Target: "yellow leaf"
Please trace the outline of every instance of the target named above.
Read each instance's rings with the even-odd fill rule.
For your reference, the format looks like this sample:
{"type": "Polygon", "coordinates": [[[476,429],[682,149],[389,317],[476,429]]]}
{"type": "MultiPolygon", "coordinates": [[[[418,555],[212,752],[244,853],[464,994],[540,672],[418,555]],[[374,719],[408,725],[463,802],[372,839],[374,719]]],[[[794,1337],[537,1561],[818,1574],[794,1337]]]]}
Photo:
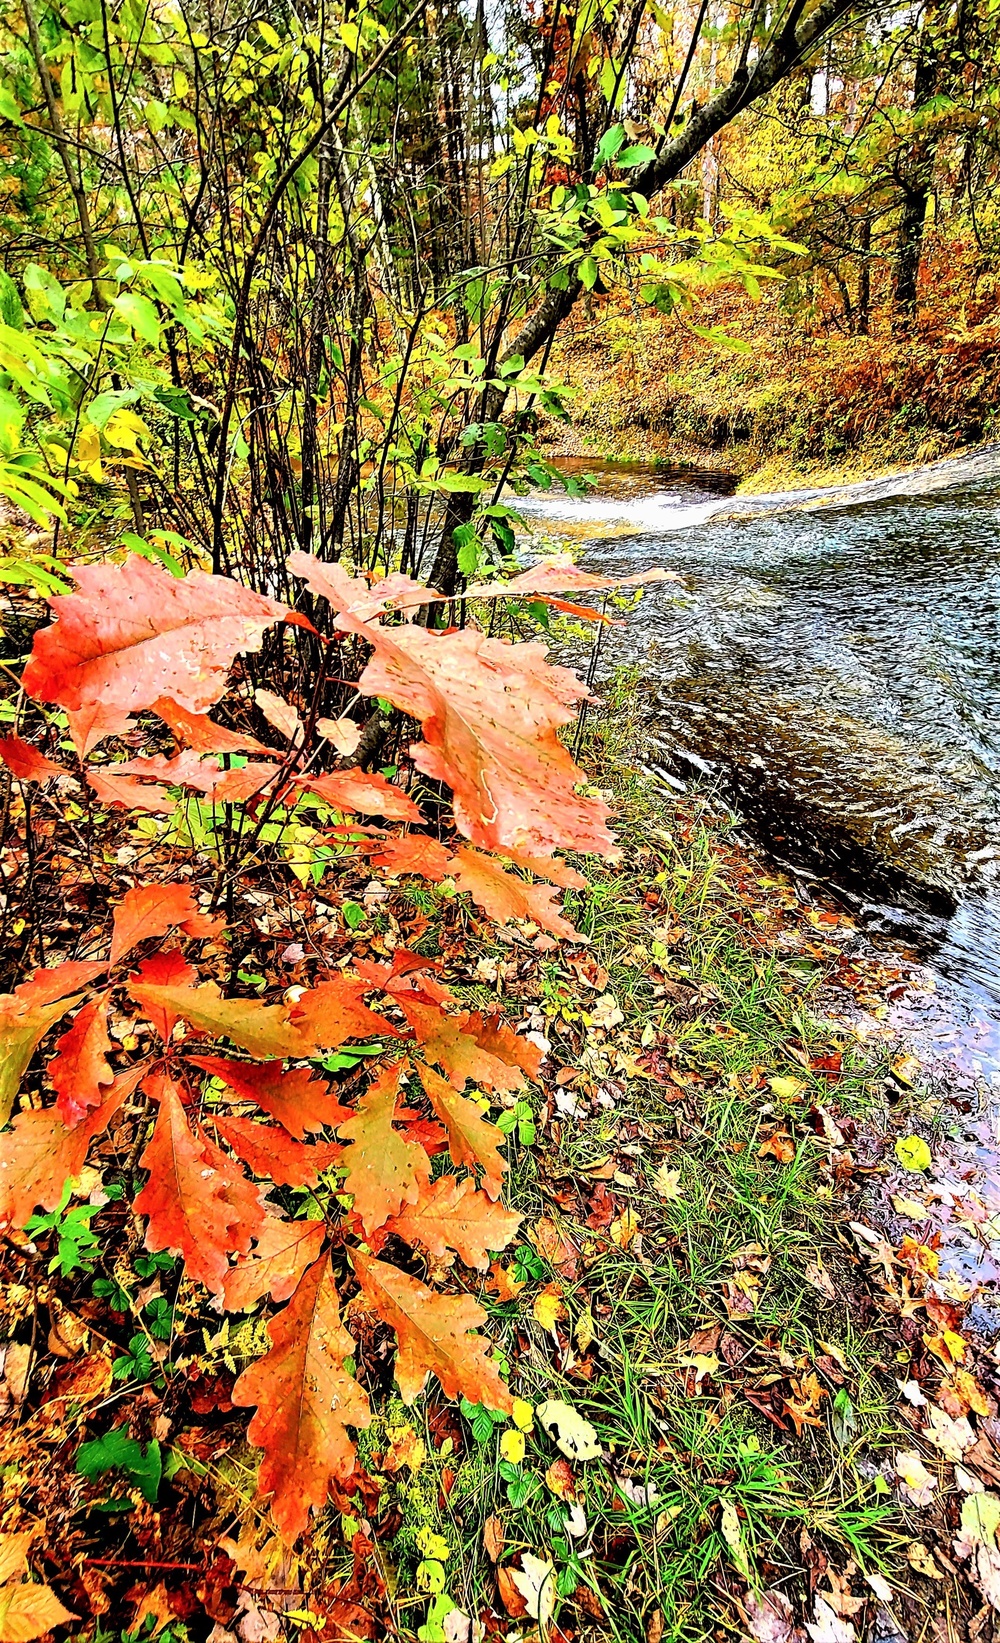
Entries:
{"type": "Polygon", "coordinates": [[[660,1197],[667,1201],[677,1200],[682,1196],[680,1188],[680,1171],[675,1169],[669,1169],[666,1164],[661,1164],[654,1176],[652,1182],[654,1189],[660,1197]]]}
{"type": "Polygon", "coordinates": [[[596,1327],[592,1313],[588,1310],[581,1314],[577,1321],[574,1332],[574,1338],[576,1345],[581,1352],[586,1352],[596,1336],[596,1327]]]}
{"type": "Polygon", "coordinates": [[[534,1414],[532,1405],[522,1398],[515,1397],[513,1401],[512,1419],[516,1427],[523,1432],[532,1431],[534,1414]]]}
{"type": "Polygon", "coordinates": [[[563,1303],[558,1296],[544,1290],[536,1297],[532,1307],[532,1314],[536,1322],[548,1332],[554,1332],[556,1321],[564,1316],[565,1310],[563,1303]]]}
{"type": "Polygon", "coordinates": [[[892,1200],[893,1206],[898,1213],[914,1220],[926,1220],[928,1212],[927,1207],[914,1198],[893,1195],[892,1200]]]}
{"type": "Polygon", "coordinates": [[[448,1560],[450,1553],[450,1548],[444,1537],[426,1525],[417,1534],[416,1539],[418,1548],[425,1557],[443,1563],[448,1560]]]}
{"type": "Polygon", "coordinates": [[[921,1173],[931,1166],[932,1156],[926,1141],[914,1135],[898,1139],[894,1149],[897,1160],[905,1169],[913,1173],[921,1173]]]}
{"type": "Polygon", "coordinates": [[[29,1582],[8,1584],[0,1589],[0,1643],[26,1643],[77,1617],[65,1608],[48,1586],[29,1582]]]}
{"type": "Polygon", "coordinates": [[[502,1459],[513,1465],[519,1465],[523,1461],[526,1448],[524,1432],[513,1428],[505,1430],[500,1439],[500,1452],[502,1459]]]}
{"type": "Polygon", "coordinates": [[[781,1100],[794,1100],[807,1086],[803,1081],[791,1076],[785,1077],[772,1077],[769,1081],[771,1091],[781,1100]]]}
{"type": "Polygon", "coordinates": [[[629,1248],[639,1230],[639,1221],[632,1208],[627,1208],[621,1217],[612,1222],[609,1229],[612,1238],[617,1245],[624,1250],[629,1248]]]}

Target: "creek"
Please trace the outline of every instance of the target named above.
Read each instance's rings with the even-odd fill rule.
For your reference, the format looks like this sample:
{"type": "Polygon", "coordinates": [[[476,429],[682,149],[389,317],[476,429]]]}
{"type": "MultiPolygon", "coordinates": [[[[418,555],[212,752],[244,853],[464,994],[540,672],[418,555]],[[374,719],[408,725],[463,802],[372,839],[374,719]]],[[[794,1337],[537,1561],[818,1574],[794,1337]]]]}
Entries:
{"type": "Polygon", "coordinates": [[[834,489],[738,498],[720,475],[573,460],[560,465],[597,481],[585,498],[551,490],[521,503],[541,537],[578,541],[586,567],[624,576],[648,565],[664,565],[683,579],[647,589],[637,613],[605,638],[601,671],[631,665],[648,699],[653,760],[675,781],[713,782],[774,858],[815,874],[851,901],[866,929],[917,952],[942,1000],[918,1026],[960,1048],[964,1061],[1000,1079],[1000,446],[903,474],[834,489]]]}

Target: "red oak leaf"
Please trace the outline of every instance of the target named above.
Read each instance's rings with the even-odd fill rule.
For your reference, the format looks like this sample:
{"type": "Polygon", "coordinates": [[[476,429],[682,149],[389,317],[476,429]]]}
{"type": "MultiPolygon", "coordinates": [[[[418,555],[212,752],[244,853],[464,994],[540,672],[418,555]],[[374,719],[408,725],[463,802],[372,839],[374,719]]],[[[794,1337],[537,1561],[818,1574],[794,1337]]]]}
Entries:
{"type": "Polygon", "coordinates": [[[102,804],[120,805],[129,810],[139,810],[152,814],[169,814],[176,810],[177,802],[164,787],[153,783],[145,783],[135,776],[115,774],[113,769],[105,770],[90,768],[86,771],[87,781],[102,804]]]}
{"type": "Polygon", "coordinates": [[[48,1076],[57,1092],[57,1108],[65,1124],[71,1128],[79,1123],[89,1109],[100,1106],[106,1096],[106,1087],[112,1083],[114,1074],[106,1058],[113,1047],[107,1029],[108,994],[104,993],[84,1004],[66,1033],[57,1042],[57,1053],[47,1065],[48,1076]]]}
{"type": "Polygon", "coordinates": [[[403,821],[419,822],[423,820],[422,814],[414,802],[378,773],[365,773],[358,767],[342,771],[297,777],[298,784],[340,811],[350,813],[374,814],[403,821]]]}
{"type": "Polygon", "coordinates": [[[366,1232],[373,1232],[406,1203],[416,1202],[421,1185],[429,1178],[429,1161],[421,1148],[409,1142],[393,1128],[397,1096],[404,1066],[398,1063],[383,1068],[358,1103],[356,1113],[349,1120],[338,1125],[338,1134],[352,1144],[343,1155],[347,1173],[343,1191],[354,1194],[354,1209],[366,1232]]]}
{"type": "Polygon", "coordinates": [[[443,1258],[447,1250],[454,1250],[468,1266],[484,1271],[489,1269],[490,1252],[502,1251],[513,1240],[522,1221],[521,1216],[489,1201],[485,1194],[476,1190],[474,1181],[443,1175],[423,1189],[416,1204],[407,1206],[387,1224],[385,1231],[394,1232],[410,1245],[419,1244],[437,1259],[443,1258]]]}
{"type": "Polygon", "coordinates": [[[17,779],[41,783],[55,776],[68,774],[62,767],[41,753],[38,749],[15,734],[0,737],[0,760],[17,779]]]}
{"type": "Polygon", "coordinates": [[[385,1262],[351,1250],[351,1258],[366,1300],[384,1322],[395,1331],[399,1347],[394,1373],[404,1402],[411,1405],[422,1390],[430,1373],[435,1375],[448,1398],[466,1397],[470,1401],[511,1415],[513,1399],[494,1362],[487,1356],[485,1340],[475,1332],[486,1320],[486,1313],[471,1296],[442,1295],[385,1262]]]}
{"type": "Polygon", "coordinates": [[[304,1270],[318,1258],[326,1231],[325,1222],[310,1220],[287,1220],[268,1214],[258,1232],[254,1252],[229,1269],[224,1286],[224,1310],[237,1312],[244,1311],[268,1294],[277,1302],[285,1301],[293,1292],[304,1270]]]}
{"type": "Polygon", "coordinates": [[[259,1407],[248,1427],[248,1440],[265,1451],[258,1478],[260,1493],[272,1496],[272,1513],[283,1539],[290,1543],[307,1526],[310,1508],[322,1509],[332,1480],[346,1480],[354,1470],[355,1450],[346,1427],[366,1428],[372,1420],[367,1395],[344,1368],[344,1361],[355,1353],[355,1343],[340,1322],[336,1286],[328,1255],[324,1255],[304,1273],[288,1306],[267,1326],[272,1348],[240,1374],[232,1393],[234,1405],[259,1407]]]}
{"type": "Polygon", "coordinates": [[[494,1091],[517,1091],[524,1087],[525,1080],[520,1067],[507,1052],[505,1044],[495,1034],[482,1046],[479,1040],[484,1036],[484,1019],[477,1014],[448,1015],[428,998],[399,991],[394,996],[428,1058],[442,1068],[457,1090],[470,1080],[494,1091]]]}
{"type": "Polygon", "coordinates": [[[168,760],[159,755],[134,760],[114,766],[114,780],[133,776],[174,786],[186,785],[206,794],[213,803],[244,802],[267,787],[279,773],[280,767],[276,763],[250,762],[239,768],[221,770],[217,756],[204,757],[188,748],[168,760]]]}
{"type": "Polygon", "coordinates": [[[344,1149],[339,1143],[321,1142],[311,1145],[293,1139],[280,1125],[268,1125],[244,1118],[226,1117],[216,1114],[214,1120],[218,1132],[248,1165],[256,1176],[271,1179],[275,1184],[300,1187],[315,1185],[321,1172],[342,1155],[344,1149]]]}
{"type": "Polygon", "coordinates": [[[450,1157],[456,1166],[464,1166],[474,1171],[478,1165],[483,1171],[483,1188],[491,1199],[498,1198],[502,1188],[503,1176],[509,1164],[500,1151],[506,1139],[496,1126],[484,1120],[476,1104],[460,1094],[431,1068],[417,1062],[416,1069],[435,1114],[448,1131],[450,1157]]]}
{"type": "Polygon", "coordinates": [[[369,857],[371,864],[382,868],[391,875],[417,874],[433,882],[439,882],[447,875],[452,858],[448,850],[438,841],[424,834],[409,834],[386,840],[369,857]]]}
{"type": "MultiPolygon", "coordinates": [[[[229,1250],[249,1245],[249,1236],[230,1232],[240,1219],[230,1198],[234,1175],[230,1161],[190,1126],[175,1082],[161,1073],[147,1078],[145,1089],[160,1106],[153,1134],[139,1161],[150,1177],[133,1204],[136,1213],[147,1217],[146,1247],[154,1252],[165,1249],[183,1258],[188,1277],[203,1283],[215,1294],[221,1293],[227,1275],[229,1250]]],[[[257,1216],[257,1225],[263,1224],[263,1211],[257,1216]]]]}
{"type": "Polygon", "coordinates": [[[317,1045],[325,1049],[335,1049],[351,1039],[368,1039],[381,1036],[399,1036],[399,1030],[364,1004],[364,995],[377,983],[345,976],[339,973],[303,993],[292,1008],[291,1019],[317,1045]]]}
{"type": "MultiPolygon", "coordinates": [[[[187,962],[179,949],[172,948],[161,950],[146,958],[129,978],[129,982],[172,989],[193,987],[197,980],[197,971],[187,962]]],[[[146,1005],[148,1018],[158,1036],[164,1044],[169,1043],[178,1017],[176,1013],[165,1007],[146,1005]]]]}
{"type": "Polygon", "coordinates": [[[145,1063],[118,1076],[101,1105],[72,1129],[67,1128],[56,1108],[27,1110],[17,1114],[0,1150],[0,1230],[22,1227],[36,1206],[50,1212],[59,1204],[66,1181],[79,1175],[84,1166],[91,1141],[105,1130],[109,1122],[146,1072],[145,1063]]]}
{"type": "Polygon", "coordinates": [[[233,731],[217,725],[207,715],[192,713],[167,697],[161,697],[151,705],[154,712],[166,722],[178,740],[199,753],[253,752],[266,754],[272,752],[251,735],[233,731]]]}
{"type": "Polygon", "coordinates": [[[129,890],[115,910],[110,961],[112,966],[145,939],[161,936],[176,927],[192,938],[212,938],[221,934],[225,927],[224,921],[202,912],[195,900],[190,884],[149,884],[129,890]]]}
{"type": "Polygon", "coordinates": [[[577,705],[589,693],[573,672],[548,664],[544,645],[533,643],[510,644],[469,629],[444,635],[408,624],[387,630],[344,617],[344,621],[373,645],[375,651],[358,684],[363,694],[383,696],[421,721],[425,740],[410,749],[416,766],[427,775],[452,787],[454,815],[459,829],[478,846],[502,851],[508,848],[545,858],[562,848],[616,857],[615,844],[606,827],[607,805],[575,791],[584,778],[556,733],[575,716],[577,705]]]}
{"type": "Polygon", "coordinates": [[[582,874],[558,857],[540,858],[529,856],[509,848],[504,851],[504,855],[514,864],[530,871],[533,875],[565,888],[586,889],[588,881],[582,874]]]}
{"type": "Polygon", "coordinates": [[[0,995],[0,1127],[6,1124],[12,1110],[22,1077],[39,1043],[52,1026],[78,1001],[79,997],[32,1005],[20,998],[17,992],[11,995],[0,995]]]}
{"type": "Polygon", "coordinates": [[[289,1023],[285,1006],[264,1004],[256,1000],[224,999],[215,983],[207,982],[195,988],[147,985],[129,979],[126,990],[145,1009],[171,1010],[200,1032],[216,1038],[224,1037],[255,1056],[305,1058],[314,1051],[314,1041],[289,1023]]]}
{"type": "Polygon", "coordinates": [[[455,874],[456,888],[467,893],[500,926],[515,919],[530,920],[558,936],[574,941],[579,939],[574,927],[553,905],[557,891],[545,885],[531,885],[503,869],[495,859],[463,844],[456,851],[455,862],[458,870],[455,874]]]}
{"type": "MultiPolygon", "coordinates": [[[[107,961],[81,961],[71,960],[54,967],[36,970],[29,978],[15,987],[13,995],[0,995],[0,1009],[12,998],[17,1000],[19,1007],[33,1008],[66,998],[91,982],[108,968],[107,961]]],[[[71,1006],[68,1002],[63,1009],[68,1010],[71,1006]]]]}
{"type": "Polygon", "coordinates": [[[309,1068],[296,1068],[283,1071],[281,1061],[250,1063],[215,1056],[190,1055],[188,1059],[194,1065],[227,1084],[239,1097],[253,1102],[275,1119],[290,1134],[301,1140],[307,1131],[317,1131],[353,1116],[353,1109],[344,1107],[332,1096],[328,1084],[314,1077],[309,1068]]]}
{"type": "Polygon", "coordinates": [[[67,709],[67,717],[71,740],[81,760],[102,740],[109,735],[126,735],[134,724],[126,710],[108,706],[100,701],[90,702],[77,709],[67,709]]]}
{"type": "Polygon", "coordinates": [[[259,649],[265,629],[288,614],[287,607],[246,588],[228,578],[194,571],[180,579],[137,555],[120,566],[108,562],[75,568],[73,574],[81,591],[49,600],[57,621],[38,632],[21,682],[28,695],[75,710],[97,703],[123,713],[138,712],[166,696],[193,713],[202,713],[223,695],[229,667],[238,653],[259,649]]]}

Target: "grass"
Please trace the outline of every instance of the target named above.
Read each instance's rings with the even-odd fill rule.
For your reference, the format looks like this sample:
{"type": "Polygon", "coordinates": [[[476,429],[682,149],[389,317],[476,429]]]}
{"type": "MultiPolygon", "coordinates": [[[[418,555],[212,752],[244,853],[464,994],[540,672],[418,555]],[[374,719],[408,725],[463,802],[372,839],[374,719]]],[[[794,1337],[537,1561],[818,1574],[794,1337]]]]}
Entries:
{"type": "MultiPolygon", "coordinates": [[[[614,793],[625,860],[597,871],[569,909],[590,943],[578,969],[543,963],[531,1007],[540,1012],[559,1079],[539,1120],[538,1143],[516,1149],[512,1201],[525,1217],[528,1285],[513,1302],[482,1294],[516,1364],[515,1389],[533,1403],[560,1398],[594,1426],[603,1454],[574,1468],[587,1533],[567,1532],[568,1507],[545,1481],[557,1451],[536,1422],[522,1466],[504,1465],[498,1428],[482,1443],[470,1441],[438,1514],[454,1550],[448,1591],[468,1615],[498,1607],[494,1567],[483,1546],[491,1519],[503,1523],[505,1564],[523,1550],[553,1562],[560,1601],[558,1624],[577,1637],[636,1643],[697,1640],[740,1625],[739,1595],[747,1587],[779,1587],[804,1607],[811,1547],[820,1546],[833,1568],[892,1574],[902,1526],[877,1470],[878,1457],[899,1435],[882,1315],[856,1303],[863,1281],[844,1223],[852,1212],[814,1111],[877,1116],[880,1068],[867,1065],[809,1006],[826,970],[821,943],[787,885],[750,866],[708,807],[664,796],[628,765],[629,703],[625,686],[592,732],[587,767],[614,793]],[[552,1293],[563,1313],[550,1331],[533,1314],[538,1292],[552,1293]],[[611,994],[622,1018],[608,1028],[596,1001],[611,994]],[[834,1080],[817,1067],[826,1057],[841,1070],[834,1080]],[[799,1433],[789,1403],[804,1412],[799,1433]]],[[[469,959],[510,960],[511,949],[470,945],[469,959]]],[[[506,1001],[513,1017],[523,1008],[523,995],[506,1001]]]]}

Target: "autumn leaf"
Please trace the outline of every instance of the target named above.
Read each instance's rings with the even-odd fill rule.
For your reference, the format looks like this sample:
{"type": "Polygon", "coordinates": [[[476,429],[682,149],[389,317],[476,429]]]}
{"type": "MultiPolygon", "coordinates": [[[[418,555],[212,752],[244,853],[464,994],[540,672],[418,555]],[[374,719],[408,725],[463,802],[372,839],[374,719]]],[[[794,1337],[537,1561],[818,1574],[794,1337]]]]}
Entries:
{"type": "MultiPolygon", "coordinates": [[[[130,983],[175,989],[190,989],[197,982],[197,970],[187,962],[179,948],[166,948],[158,951],[143,960],[136,972],[129,976],[130,983]]],[[[178,1017],[177,1013],[166,1007],[151,1005],[147,1007],[147,1017],[163,1044],[169,1043],[178,1017]]]]}
{"type": "Polygon", "coordinates": [[[124,716],[150,707],[164,695],[192,713],[202,713],[223,695],[228,670],[237,654],[259,649],[265,629],[288,614],[288,608],[225,577],[194,571],[180,579],[138,555],[119,565],[107,562],[73,568],[80,592],[49,599],[57,620],[37,633],[21,682],[28,695],[75,711],[94,703],[124,716]]]}
{"type": "Polygon", "coordinates": [[[511,1415],[514,1401],[495,1364],[486,1354],[486,1342],[475,1332],[486,1320],[486,1312],[469,1296],[442,1295],[385,1262],[352,1250],[350,1256],[367,1302],[395,1332],[399,1347],[394,1374],[404,1402],[412,1406],[430,1374],[434,1374],[448,1398],[466,1397],[469,1401],[511,1415]]]}
{"type": "Polygon", "coordinates": [[[284,1539],[290,1542],[307,1526],[310,1508],[320,1510],[326,1502],[331,1480],[345,1480],[354,1470],[355,1450],[346,1428],[367,1428],[372,1420],[367,1396],[343,1365],[356,1349],[340,1320],[335,1280],[326,1254],[304,1273],[288,1306],[268,1324],[271,1349],[239,1376],[232,1393],[234,1405],[258,1407],[248,1429],[248,1440],[265,1451],[258,1478],[261,1494],[270,1495],[273,1516],[284,1539]]]}
{"type": "Polygon", "coordinates": [[[338,1124],[338,1135],[352,1144],[344,1155],[343,1162],[347,1172],[343,1190],[354,1195],[354,1209],[367,1233],[374,1232],[406,1204],[415,1203],[429,1176],[429,1162],[422,1148],[409,1142],[392,1127],[403,1068],[401,1063],[383,1068],[358,1102],[355,1114],[348,1120],[338,1124]]]}
{"type": "Polygon", "coordinates": [[[256,704],[269,724],[294,745],[299,745],[303,739],[304,729],[298,710],[292,704],[263,687],[256,687],[254,694],[256,704]]]}
{"type": "MultiPolygon", "coordinates": [[[[234,1172],[223,1155],[190,1127],[176,1084],[163,1073],[147,1077],[145,1089],[160,1104],[154,1132],[139,1161],[150,1177],[134,1202],[135,1213],[147,1217],[146,1247],[152,1251],[167,1249],[184,1260],[188,1277],[221,1294],[228,1269],[227,1253],[245,1240],[231,1231],[241,1219],[231,1200],[234,1172]]],[[[258,1226],[263,1220],[262,1210],[257,1217],[258,1226]]]]}
{"type": "Polygon", "coordinates": [[[398,1030],[364,1004],[364,997],[371,989],[371,983],[338,973],[303,993],[291,1008],[291,1018],[295,1026],[317,1046],[326,1049],[336,1049],[352,1038],[365,1039],[380,1036],[398,1036],[398,1030]]]}
{"type": "Polygon", "coordinates": [[[438,841],[425,834],[410,833],[400,837],[388,839],[369,855],[369,859],[373,866],[378,866],[391,876],[410,873],[421,876],[433,882],[441,882],[449,870],[452,858],[448,850],[438,841]]]}
{"type": "Polygon", "coordinates": [[[221,934],[225,927],[224,921],[202,912],[195,901],[192,887],[187,884],[149,884],[130,889],[115,910],[111,950],[109,962],[112,966],[144,940],[162,936],[175,927],[192,938],[211,939],[221,934]]]}
{"type": "Polygon", "coordinates": [[[489,1201],[484,1193],[477,1191],[473,1180],[444,1175],[424,1185],[416,1202],[407,1206],[387,1224],[387,1230],[395,1233],[411,1246],[419,1244],[437,1259],[443,1258],[448,1250],[454,1251],[469,1266],[486,1272],[490,1263],[490,1252],[502,1251],[513,1241],[523,1217],[489,1201]]]}
{"type": "Polygon", "coordinates": [[[140,780],[137,776],[116,774],[113,769],[104,770],[91,767],[86,771],[87,781],[101,804],[120,805],[129,810],[138,810],[153,814],[171,814],[177,809],[177,802],[168,792],[165,786],[140,780]]]}
{"type": "Polygon", "coordinates": [[[253,1063],[215,1056],[189,1055],[188,1062],[222,1081],[240,1097],[253,1102],[272,1117],[291,1135],[301,1140],[308,1131],[317,1131],[353,1116],[353,1109],[342,1106],[331,1094],[328,1084],[314,1076],[310,1068],[295,1068],[284,1071],[281,1062],[276,1060],[253,1063]]]}
{"type": "Polygon", "coordinates": [[[321,1142],[310,1145],[294,1139],[279,1125],[268,1125],[245,1118],[225,1117],[215,1113],[214,1122],[220,1135],[249,1166],[256,1176],[269,1178],[277,1185],[300,1187],[315,1185],[322,1170],[326,1169],[343,1154],[343,1147],[339,1143],[321,1142]]]}
{"type": "Polygon", "coordinates": [[[57,1092],[57,1108],[67,1127],[72,1127],[83,1118],[88,1109],[99,1106],[106,1096],[106,1087],[113,1082],[113,1072],[106,1058],[113,1046],[107,1031],[108,996],[105,992],[83,1005],[69,1029],[58,1041],[56,1054],[47,1066],[48,1076],[57,1092]]]}
{"type": "Polygon", "coordinates": [[[361,740],[363,727],[349,717],[341,717],[335,720],[321,718],[317,720],[316,729],[320,736],[331,742],[338,754],[344,757],[350,757],[354,755],[361,740]]]}
{"type": "Polygon", "coordinates": [[[38,749],[15,734],[0,737],[0,760],[10,771],[13,776],[21,781],[44,782],[54,777],[69,774],[61,766],[41,753],[38,749]]]}
{"type": "Polygon", "coordinates": [[[515,1056],[522,1052],[509,1042],[517,1036],[508,1032],[506,1037],[479,1014],[448,1015],[430,1000],[397,990],[394,996],[428,1059],[440,1067],[458,1090],[470,1080],[490,1090],[505,1092],[518,1091],[524,1087],[525,1079],[515,1056]]]}
{"type": "Polygon", "coordinates": [[[12,994],[0,995],[0,1129],[8,1122],[25,1071],[38,1044],[53,1025],[79,1002],[79,997],[68,996],[106,970],[105,964],[85,961],[71,961],[56,967],[36,971],[30,979],[17,986],[12,994]]]}
{"type": "Polygon", "coordinates": [[[54,1628],[77,1618],[74,1614],[65,1608],[49,1586],[32,1582],[14,1580],[0,1587],[0,1643],[27,1643],[48,1633],[54,1628]]]}
{"type": "Polygon", "coordinates": [[[575,928],[554,906],[556,891],[544,885],[533,885],[503,870],[495,859],[463,844],[457,848],[455,860],[459,867],[455,877],[457,890],[466,892],[500,926],[512,920],[529,920],[556,935],[572,941],[579,940],[575,928]]]}
{"type": "Polygon", "coordinates": [[[71,1129],[66,1126],[57,1108],[24,1110],[14,1118],[11,1131],[4,1136],[0,1157],[0,1230],[22,1227],[37,1206],[51,1212],[59,1202],[67,1179],[76,1178],[83,1169],[91,1141],[105,1130],[110,1121],[139,1082],[146,1069],[144,1064],[117,1076],[102,1104],[71,1129]]]}
{"type": "Polygon", "coordinates": [[[312,1220],[287,1220],[268,1214],[258,1230],[255,1250],[228,1271],[224,1284],[224,1310],[237,1312],[244,1311],[268,1294],[276,1302],[287,1300],[296,1287],[303,1272],[318,1258],[326,1233],[325,1222],[312,1220]]]}
{"type": "Polygon", "coordinates": [[[348,770],[321,774],[311,774],[295,778],[300,786],[341,812],[381,815],[391,820],[418,822],[424,819],[416,804],[378,773],[365,773],[358,766],[348,770]]]}
{"type": "Polygon", "coordinates": [[[424,774],[451,786],[455,819],[460,831],[481,848],[502,850],[507,847],[543,858],[566,848],[614,858],[618,852],[606,827],[607,807],[603,801],[576,792],[584,777],[557,736],[558,728],[573,719],[588,690],[571,671],[548,664],[544,645],[532,642],[513,645],[469,629],[444,635],[408,624],[388,630],[344,616],[343,623],[371,643],[375,651],[358,684],[364,694],[384,697],[421,722],[425,740],[410,748],[414,763],[424,774]]]}
{"type": "Polygon", "coordinates": [[[116,782],[135,777],[172,786],[187,785],[207,795],[212,803],[242,803],[259,793],[276,779],[281,771],[280,765],[270,762],[251,761],[237,768],[222,769],[216,756],[203,757],[189,748],[169,759],[158,756],[137,759],[113,766],[112,780],[116,782]]]}
{"type": "Polygon", "coordinates": [[[195,988],[150,985],[128,978],[127,991],[145,1009],[169,1010],[203,1033],[218,1038],[226,1038],[251,1054],[263,1058],[281,1056],[305,1058],[314,1051],[315,1042],[289,1023],[286,1007],[282,1005],[265,1005],[256,1000],[224,999],[215,982],[207,982],[195,988]]]}
{"type": "Polygon", "coordinates": [[[178,740],[199,753],[268,753],[272,751],[251,735],[233,731],[218,725],[205,715],[189,712],[167,697],[163,697],[151,704],[153,711],[166,722],[178,740]]]}
{"type": "Polygon", "coordinates": [[[418,1062],[416,1068],[425,1092],[435,1113],[448,1131],[450,1157],[456,1166],[483,1170],[483,1188],[491,1199],[497,1199],[502,1189],[504,1174],[508,1166],[501,1150],[506,1139],[498,1128],[484,1119],[475,1103],[455,1091],[453,1087],[430,1067],[418,1062]]]}
{"type": "Polygon", "coordinates": [[[537,1622],[540,1635],[545,1639],[554,1612],[557,1592],[555,1567],[551,1560],[541,1558],[527,1551],[521,1553],[522,1570],[511,1569],[511,1578],[524,1600],[528,1617],[537,1622]]]}

